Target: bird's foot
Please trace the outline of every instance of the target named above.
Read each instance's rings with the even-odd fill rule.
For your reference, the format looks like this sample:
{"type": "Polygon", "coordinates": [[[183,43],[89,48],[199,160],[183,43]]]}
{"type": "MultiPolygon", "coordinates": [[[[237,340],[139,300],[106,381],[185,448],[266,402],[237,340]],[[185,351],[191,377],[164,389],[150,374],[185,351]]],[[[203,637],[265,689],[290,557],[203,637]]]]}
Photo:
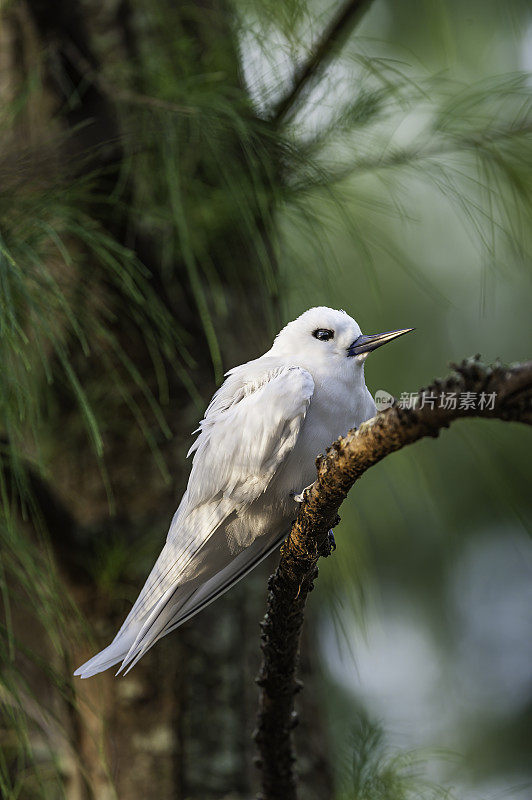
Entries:
{"type": "Polygon", "coordinates": [[[336,544],[334,535],[332,529],[328,530],[327,538],[323,542],[320,549],[318,550],[318,554],[322,557],[328,557],[336,548],[336,544]]]}
{"type": "Polygon", "coordinates": [[[310,484],[310,485],[306,487],[299,493],[292,492],[291,497],[298,503],[302,503],[305,498],[307,492],[308,493],[309,492],[313,485],[314,484],[310,484]]]}

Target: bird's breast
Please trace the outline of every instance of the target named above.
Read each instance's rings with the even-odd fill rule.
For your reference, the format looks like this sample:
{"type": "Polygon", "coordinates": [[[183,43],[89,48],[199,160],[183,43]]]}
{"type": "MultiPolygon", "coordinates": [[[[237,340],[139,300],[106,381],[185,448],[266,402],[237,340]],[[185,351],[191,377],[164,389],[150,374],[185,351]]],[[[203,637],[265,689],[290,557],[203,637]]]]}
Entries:
{"type": "Polygon", "coordinates": [[[283,496],[293,491],[298,492],[314,481],[316,474],[315,462],[318,455],[324,453],[335,440],[374,415],[375,407],[372,398],[364,384],[362,387],[341,385],[334,393],[318,386],[310,402],[308,410],[296,443],[274,480],[276,494],[283,496]]]}

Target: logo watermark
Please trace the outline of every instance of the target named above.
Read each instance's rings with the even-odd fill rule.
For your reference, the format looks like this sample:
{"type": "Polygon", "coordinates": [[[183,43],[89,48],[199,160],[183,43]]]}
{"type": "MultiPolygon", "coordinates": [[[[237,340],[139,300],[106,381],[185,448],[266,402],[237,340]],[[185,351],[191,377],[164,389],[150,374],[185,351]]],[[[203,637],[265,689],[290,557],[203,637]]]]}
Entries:
{"type": "Polygon", "coordinates": [[[433,409],[438,408],[445,410],[453,410],[489,411],[494,409],[497,393],[475,392],[414,392],[402,392],[397,400],[389,393],[379,388],[375,394],[375,404],[378,411],[385,410],[393,405],[405,409],[422,409],[426,407],[433,409]]]}
{"type": "Polygon", "coordinates": [[[375,404],[378,411],[382,411],[390,407],[394,404],[395,400],[394,396],[384,390],[380,389],[375,392],[375,404]]]}

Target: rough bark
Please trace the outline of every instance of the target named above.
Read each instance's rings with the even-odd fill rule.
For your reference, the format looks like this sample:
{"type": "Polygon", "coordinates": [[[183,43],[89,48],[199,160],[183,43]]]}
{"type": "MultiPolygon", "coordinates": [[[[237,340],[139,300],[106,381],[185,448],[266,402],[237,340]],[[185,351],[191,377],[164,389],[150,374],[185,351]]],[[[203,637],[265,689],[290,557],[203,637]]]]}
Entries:
{"type": "Polygon", "coordinates": [[[294,708],[294,695],[302,688],[296,677],[299,643],[307,596],[317,575],[319,558],[330,554],[331,548],[328,533],[338,520],[338,510],[349,491],[368,469],[390,454],[425,437],[437,437],[441,430],[460,418],[479,417],[532,424],[532,361],[511,366],[486,366],[476,357],[462,362],[449,377],[419,391],[416,408],[402,408],[397,403],[333,443],[325,455],[317,459],[317,479],[306,496],[283,549],[279,565],[268,584],[267,610],[262,625],[262,646],[263,659],[259,675],[260,695],[257,727],[255,738],[260,754],[259,762],[262,787],[261,800],[296,800],[297,782],[292,734],[297,718],[294,708]],[[493,405],[488,401],[484,408],[460,408],[460,395],[467,392],[495,396],[493,405]],[[440,407],[441,396],[456,393],[458,400],[455,408],[440,407]]]}

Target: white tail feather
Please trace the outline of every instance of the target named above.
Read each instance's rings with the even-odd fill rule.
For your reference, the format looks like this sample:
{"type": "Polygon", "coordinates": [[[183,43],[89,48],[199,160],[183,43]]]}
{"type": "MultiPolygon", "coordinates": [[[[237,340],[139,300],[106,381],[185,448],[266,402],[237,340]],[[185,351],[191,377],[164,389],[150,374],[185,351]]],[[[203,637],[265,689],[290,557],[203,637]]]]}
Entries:
{"type": "Polygon", "coordinates": [[[123,660],[136,637],[136,633],[133,630],[124,635],[118,635],[112,643],[78,668],[73,674],[82,678],[88,678],[113,666],[123,660]]]}

